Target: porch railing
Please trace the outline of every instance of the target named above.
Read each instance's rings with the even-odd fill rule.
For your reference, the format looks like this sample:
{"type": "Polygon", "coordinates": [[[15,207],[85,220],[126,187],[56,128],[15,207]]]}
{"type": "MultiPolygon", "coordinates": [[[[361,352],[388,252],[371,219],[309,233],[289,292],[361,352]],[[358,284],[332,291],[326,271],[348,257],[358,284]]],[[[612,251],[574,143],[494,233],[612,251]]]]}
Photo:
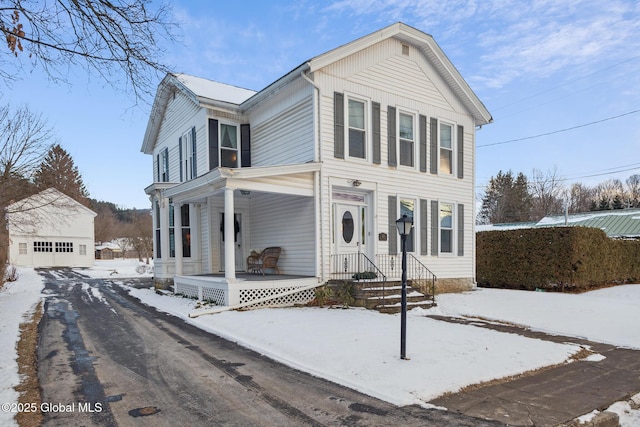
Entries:
{"type": "MultiPolygon", "coordinates": [[[[363,253],[352,253],[350,254],[336,254],[331,256],[331,274],[333,280],[352,280],[377,282],[383,299],[386,282],[390,280],[401,280],[402,272],[401,254],[394,255],[386,254],[377,254],[374,262],[363,253]]],[[[434,273],[410,252],[407,256],[407,279],[411,281],[411,285],[430,298],[435,304],[435,283],[437,278],[434,273]]]]}
{"type": "Polygon", "coordinates": [[[374,280],[377,282],[386,281],[386,276],[374,262],[363,253],[351,253],[349,254],[336,254],[331,256],[332,268],[331,266],[332,279],[337,280],[374,280]]]}
{"type": "MultiPolygon", "coordinates": [[[[411,253],[407,253],[407,279],[411,281],[412,286],[416,287],[425,295],[430,297],[435,304],[435,283],[437,278],[433,272],[411,253]]],[[[389,254],[378,254],[376,257],[376,264],[378,267],[389,280],[393,279],[400,280],[402,276],[402,254],[395,255],[389,254]]]]}

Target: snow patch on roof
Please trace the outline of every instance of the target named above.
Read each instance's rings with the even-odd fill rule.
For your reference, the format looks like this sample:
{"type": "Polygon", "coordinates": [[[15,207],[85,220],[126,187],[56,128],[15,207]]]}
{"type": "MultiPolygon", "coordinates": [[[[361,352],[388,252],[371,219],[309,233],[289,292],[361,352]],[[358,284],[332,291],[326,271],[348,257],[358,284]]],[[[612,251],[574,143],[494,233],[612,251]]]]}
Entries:
{"type": "Polygon", "coordinates": [[[219,101],[227,102],[235,104],[240,104],[255,94],[255,91],[234,86],[194,76],[183,74],[175,74],[176,79],[183,84],[197,96],[219,101]]]}

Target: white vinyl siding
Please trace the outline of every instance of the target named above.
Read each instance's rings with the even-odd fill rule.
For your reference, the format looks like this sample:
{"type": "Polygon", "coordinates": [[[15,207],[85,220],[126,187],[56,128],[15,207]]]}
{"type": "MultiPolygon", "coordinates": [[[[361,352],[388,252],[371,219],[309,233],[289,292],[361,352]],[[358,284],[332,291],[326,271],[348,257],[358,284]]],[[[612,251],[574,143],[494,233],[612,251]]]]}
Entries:
{"type": "MultiPolygon", "coordinates": [[[[360,190],[368,186],[375,192],[375,221],[371,231],[377,254],[388,253],[390,239],[398,239],[397,234],[388,235],[388,196],[396,196],[399,204],[401,199],[412,199],[416,201],[414,216],[416,234],[420,216],[418,200],[442,200],[465,205],[468,213],[474,209],[473,149],[464,150],[464,179],[457,179],[455,175],[435,175],[428,173],[431,156],[428,147],[431,132],[429,121],[433,118],[452,125],[453,138],[457,137],[457,125],[464,126],[465,146],[472,147],[474,122],[446,85],[423,57],[415,55],[416,49],[410,49],[410,57],[402,56],[399,43],[389,39],[372,47],[368,50],[339,61],[314,74],[314,79],[321,87],[321,139],[326,142],[322,147],[323,171],[320,193],[329,195],[335,183],[351,189],[354,178],[363,183],[360,190]],[[381,165],[362,162],[350,162],[346,169],[344,160],[334,158],[334,121],[333,114],[334,92],[359,95],[381,105],[380,125],[381,137],[381,165]],[[400,114],[413,114],[413,167],[402,166],[397,152],[398,167],[388,167],[387,113],[389,105],[396,108],[396,150],[400,145],[400,114]],[[419,115],[426,116],[427,172],[420,172],[420,138],[419,115]],[[377,238],[380,233],[387,234],[387,240],[377,238]]],[[[474,252],[472,215],[464,215],[464,256],[442,256],[428,254],[420,255],[420,237],[416,236],[414,254],[440,278],[474,278],[474,252]]],[[[331,238],[331,210],[329,205],[322,204],[322,237],[325,247],[323,271],[329,271],[329,249],[331,238]]],[[[427,202],[426,226],[427,248],[431,245],[432,238],[430,206],[427,202]]],[[[455,238],[453,255],[457,255],[457,240],[455,238]]],[[[457,162],[454,150],[454,174],[457,162]]]]}
{"type": "Polygon", "coordinates": [[[293,274],[313,276],[315,272],[315,258],[316,254],[314,200],[310,197],[272,195],[263,195],[252,200],[252,211],[260,213],[251,215],[251,224],[250,247],[263,249],[267,247],[278,246],[283,249],[278,264],[281,271],[286,274],[293,274]]]}

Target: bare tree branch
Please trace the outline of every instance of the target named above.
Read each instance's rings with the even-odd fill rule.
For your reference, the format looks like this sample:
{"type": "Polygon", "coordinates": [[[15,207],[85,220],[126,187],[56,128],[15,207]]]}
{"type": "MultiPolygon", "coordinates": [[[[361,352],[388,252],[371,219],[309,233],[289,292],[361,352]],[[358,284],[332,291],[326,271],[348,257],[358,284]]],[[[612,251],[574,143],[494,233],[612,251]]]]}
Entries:
{"type": "Polygon", "coordinates": [[[96,74],[116,88],[122,82],[139,99],[152,94],[158,77],[164,75],[169,69],[161,61],[164,52],[161,46],[163,41],[175,42],[176,25],[169,21],[170,11],[169,6],[163,4],[152,11],[150,0],[45,0],[30,2],[19,0],[0,0],[0,30],[7,42],[6,49],[0,51],[0,75],[7,83],[28,73],[20,58],[28,59],[32,68],[41,67],[53,81],[67,82],[67,73],[70,66],[84,66],[90,74],[96,74]]]}

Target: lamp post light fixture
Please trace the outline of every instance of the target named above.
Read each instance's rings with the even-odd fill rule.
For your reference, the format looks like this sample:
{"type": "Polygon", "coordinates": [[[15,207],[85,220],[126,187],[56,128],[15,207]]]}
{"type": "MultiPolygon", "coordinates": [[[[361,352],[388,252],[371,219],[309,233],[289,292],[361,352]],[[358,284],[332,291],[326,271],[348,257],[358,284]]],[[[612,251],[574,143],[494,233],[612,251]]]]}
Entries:
{"type": "Polygon", "coordinates": [[[402,281],[401,304],[401,359],[407,360],[406,353],[406,323],[407,301],[407,294],[406,290],[407,284],[407,271],[406,248],[406,240],[413,227],[413,220],[406,215],[396,221],[397,230],[401,237],[402,253],[402,281]]]}

